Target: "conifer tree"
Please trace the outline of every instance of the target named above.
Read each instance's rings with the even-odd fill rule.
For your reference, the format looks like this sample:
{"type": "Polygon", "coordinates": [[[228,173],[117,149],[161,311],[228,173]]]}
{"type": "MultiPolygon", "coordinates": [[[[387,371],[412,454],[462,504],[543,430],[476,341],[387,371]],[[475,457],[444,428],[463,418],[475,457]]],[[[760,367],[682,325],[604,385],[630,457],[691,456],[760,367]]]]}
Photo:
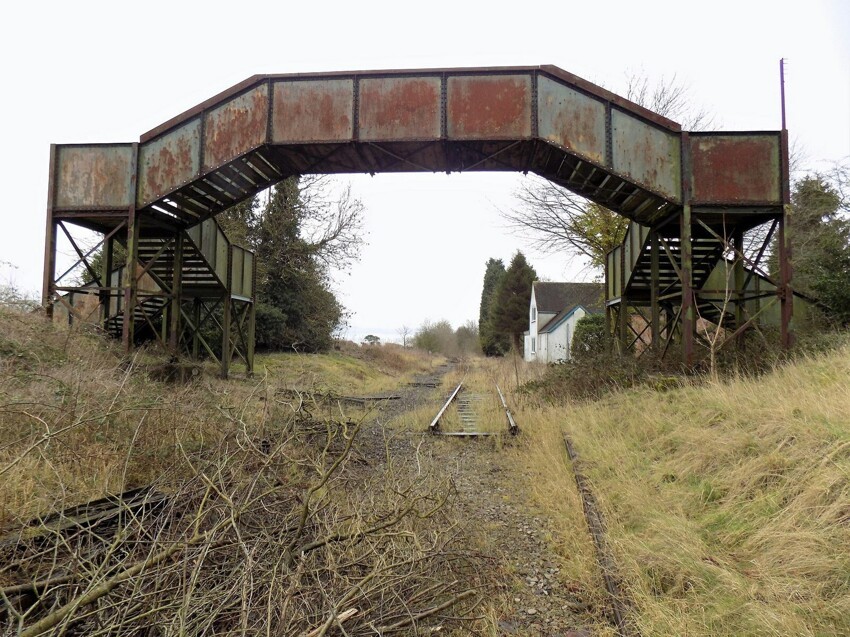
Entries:
{"type": "Polygon", "coordinates": [[[521,353],[521,335],[528,327],[528,320],[532,283],[537,277],[535,270],[528,263],[522,252],[518,251],[514,256],[504,276],[497,287],[494,297],[490,315],[495,333],[510,338],[514,352],[521,353]]]}
{"type": "Polygon", "coordinates": [[[501,259],[491,258],[487,260],[480,303],[480,310],[478,327],[480,344],[483,353],[488,356],[495,356],[504,354],[509,349],[509,341],[502,336],[497,336],[492,327],[490,311],[497,286],[505,274],[505,266],[501,259]]]}

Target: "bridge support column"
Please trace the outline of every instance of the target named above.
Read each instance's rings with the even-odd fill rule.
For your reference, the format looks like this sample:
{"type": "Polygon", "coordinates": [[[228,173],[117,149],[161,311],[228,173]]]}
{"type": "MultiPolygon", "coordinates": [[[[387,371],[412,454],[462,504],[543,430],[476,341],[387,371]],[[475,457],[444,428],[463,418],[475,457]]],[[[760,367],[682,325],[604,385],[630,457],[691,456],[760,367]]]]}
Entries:
{"type": "Polygon", "coordinates": [[[177,233],[175,240],[173,265],[172,292],[170,300],[169,315],[169,348],[174,356],[179,355],[180,343],[180,337],[182,321],[181,319],[182,291],[182,277],[184,242],[183,231],[177,233]]]}
{"type": "Polygon", "coordinates": [[[628,297],[627,299],[626,283],[625,250],[622,250],[620,254],[620,280],[621,284],[618,320],[619,344],[620,354],[625,355],[629,347],[629,336],[628,332],[629,326],[628,297]]]}
{"type": "Polygon", "coordinates": [[[231,289],[233,266],[233,250],[231,245],[228,250],[227,262],[225,294],[223,300],[222,342],[221,361],[221,374],[222,378],[227,379],[229,375],[229,371],[232,355],[231,339],[232,305],[231,289]]]}
{"type": "Polygon", "coordinates": [[[791,252],[787,230],[788,214],[790,206],[785,204],[778,225],[778,254],[780,286],[777,291],[780,303],[780,332],[781,346],[785,349],[790,349],[794,343],[794,335],[790,325],[793,315],[793,294],[791,286],[792,271],[791,252]]]}
{"type": "MultiPolygon", "coordinates": [[[[734,255],[733,273],[734,287],[735,317],[735,329],[741,328],[745,321],[745,310],[744,306],[745,290],[745,271],[743,255],[744,255],[744,241],[743,230],[736,227],[733,232],[732,240],[734,255]]],[[[738,349],[744,349],[746,336],[746,330],[738,334],[736,345],[738,349]]]]}
{"type": "Polygon", "coordinates": [[[650,276],[651,280],[650,284],[651,320],[651,347],[653,351],[657,352],[660,348],[662,342],[660,326],[660,308],[658,299],[660,288],[660,253],[659,236],[657,230],[652,230],[649,237],[650,245],[650,259],[651,265],[650,276]]]}
{"type": "Polygon", "coordinates": [[[682,303],[681,309],[683,361],[685,367],[690,368],[694,361],[694,351],[695,313],[692,275],[693,269],[692,240],[692,213],[690,204],[685,204],[680,219],[681,265],[682,303]]]}
{"type": "Polygon", "coordinates": [[[134,324],[134,314],[136,309],[138,280],[137,273],[138,257],[139,225],[136,219],[136,212],[133,206],[128,216],[127,227],[127,238],[126,261],[123,279],[123,309],[122,341],[125,354],[129,354],[133,346],[135,329],[134,324]]]}

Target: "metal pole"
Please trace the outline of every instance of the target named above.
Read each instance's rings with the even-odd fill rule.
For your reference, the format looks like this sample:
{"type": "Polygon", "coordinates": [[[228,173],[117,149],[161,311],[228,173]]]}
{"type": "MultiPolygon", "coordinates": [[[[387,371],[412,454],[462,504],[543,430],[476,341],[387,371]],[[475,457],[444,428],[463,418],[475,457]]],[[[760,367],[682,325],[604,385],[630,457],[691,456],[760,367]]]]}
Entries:
{"type": "MultiPolygon", "coordinates": [[[[745,296],[744,284],[745,280],[744,261],[737,253],[743,254],[744,249],[743,234],[743,230],[739,228],[734,228],[732,239],[735,253],[736,253],[733,266],[735,305],[735,329],[740,328],[743,324],[745,319],[744,304],[743,300],[745,296]]],[[[745,344],[745,332],[742,332],[738,338],[736,344],[739,349],[743,349],[745,344]]]]}
{"type": "Polygon", "coordinates": [[[784,58],[780,58],[780,80],[781,102],[781,128],[783,131],[787,129],[786,124],[786,113],[785,90],[785,83],[784,70],[785,62],[784,58]]]}
{"type": "Polygon", "coordinates": [[[229,245],[227,255],[227,270],[223,303],[224,313],[222,324],[222,345],[221,372],[222,378],[227,379],[229,374],[229,368],[232,354],[231,347],[231,325],[232,303],[231,294],[232,272],[232,257],[233,247],[229,245]]]}
{"type": "Polygon", "coordinates": [[[651,348],[657,351],[661,344],[660,321],[660,308],[658,298],[660,287],[660,255],[658,235],[657,230],[650,230],[650,245],[651,273],[650,292],[651,314],[651,348]]]}
{"type": "Polygon", "coordinates": [[[694,340],[695,316],[694,299],[692,285],[692,249],[691,238],[692,234],[691,215],[691,204],[685,204],[680,220],[681,254],[682,262],[681,266],[682,284],[682,328],[683,362],[686,367],[692,367],[694,360],[694,340]]]}
{"type": "MultiPolygon", "coordinates": [[[[124,308],[122,332],[122,341],[125,354],[129,354],[133,346],[134,326],[134,314],[136,306],[136,300],[137,280],[136,271],[138,252],[139,226],[136,216],[136,203],[134,195],[132,202],[128,208],[127,227],[127,250],[123,287],[124,308]]],[[[138,156],[138,143],[132,143],[131,176],[131,192],[136,193],[136,179],[138,156]]]]}
{"type": "Polygon", "coordinates": [[[53,320],[53,300],[55,283],[56,255],[56,236],[57,226],[54,220],[53,213],[57,151],[55,144],[51,144],[50,149],[48,193],[47,201],[45,254],[42,295],[42,302],[48,319],[53,320]]]}
{"type": "Polygon", "coordinates": [[[621,354],[625,354],[628,347],[628,322],[629,318],[627,308],[628,304],[627,299],[626,284],[625,251],[625,243],[620,252],[620,292],[619,317],[619,326],[620,348],[621,354]]]}
{"type": "Polygon", "coordinates": [[[170,301],[170,324],[169,347],[175,356],[179,353],[181,318],[182,290],[182,274],[184,243],[183,232],[179,231],[175,238],[173,266],[172,287],[172,293],[170,301]]]}

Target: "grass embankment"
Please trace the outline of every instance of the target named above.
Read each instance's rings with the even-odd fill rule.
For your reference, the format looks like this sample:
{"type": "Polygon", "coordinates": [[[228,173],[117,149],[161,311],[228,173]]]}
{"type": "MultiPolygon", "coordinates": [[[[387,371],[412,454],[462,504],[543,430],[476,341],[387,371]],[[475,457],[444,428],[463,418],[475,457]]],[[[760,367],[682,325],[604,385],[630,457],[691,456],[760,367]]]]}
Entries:
{"type": "Polygon", "coordinates": [[[529,437],[527,463],[537,501],[554,518],[564,518],[563,543],[574,533],[573,489],[557,490],[572,478],[563,470],[562,431],[571,433],[607,519],[609,539],[634,606],[634,617],[643,635],[850,635],[850,411],[850,345],[837,351],[797,362],[758,379],[743,378],[659,392],[638,389],[591,403],[565,407],[527,406],[517,414],[529,437]]]}
{"type": "Polygon", "coordinates": [[[268,373],[276,382],[290,389],[323,393],[331,392],[353,396],[366,396],[394,390],[412,380],[414,376],[428,372],[444,362],[443,358],[419,350],[407,349],[392,344],[360,347],[345,343],[340,350],[324,354],[271,353],[258,355],[255,364],[256,374],[268,373]]]}
{"type": "MultiPolygon", "coordinates": [[[[138,634],[156,625],[169,634],[246,633],[325,634],[339,617],[349,635],[421,633],[428,624],[439,624],[450,635],[486,632],[488,623],[473,619],[485,583],[478,555],[470,553],[453,509],[451,486],[427,465],[413,476],[389,463],[377,466],[362,463],[372,439],[358,436],[363,420],[322,414],[280,394],[291,382],[284,368],[250,379],[223,381],[206,374],[183,386],[155,381],[139,357],[123,359],[119,346],[102,337],[57,327],[38,316],[0,309],[0,538],[0,634],[62,634],[70,630],[88,634],[138,634]],[[148,504],[133,513],[75,526],[78,516],[24,526],[35,517],[149,483],[148,504]]],[[[337,392],[365,388],[359,375],[347,384],[348,372],[339,364],[334,379],[313,371],[314,384],[337,392]]],[[[395,379],[416,372],[424,362],[395,362],[395,379]]],[[[391,374],[380,369],[373,379],[391,374]]]]}
{"type": "Polygon", "coordinates": [[[290,405],[275,398],[281,388],[359,395],[385,391],[439,362],[424,353],[405,351],[395,347],[355,348],[324,355],[274,354],[259,356],[255,379],[220,381],[212,365],[200,379],[185,385],[154,382],[138,362],[150,357],[141,349],[131,361],[124,360],[119,343],[78,329],[70,331],[50,324],[37,316],[0,308],[0,528],[52,510],[66,503],[77,503],[140,485],[173,471],[176,479],[188,471],[181,454],[213,446],[238,430],[260,439],[291,413],[290,405]]]}

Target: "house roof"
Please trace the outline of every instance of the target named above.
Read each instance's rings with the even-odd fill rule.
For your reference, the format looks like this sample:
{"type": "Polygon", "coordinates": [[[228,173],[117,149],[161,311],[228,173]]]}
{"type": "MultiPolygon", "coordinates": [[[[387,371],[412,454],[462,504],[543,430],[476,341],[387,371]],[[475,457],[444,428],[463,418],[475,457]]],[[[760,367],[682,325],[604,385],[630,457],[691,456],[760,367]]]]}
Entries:
{"type": "Polygon", "coordinates": [[[538,312],[556,312],[555,316],[537,330],[541,333],[551,332],[564,319],[573,313],[579,306],[589,313],[596,313],[602,311],[604,286],[600,283],[550,282],[533,282],[538,312]]]}
{"type": "Polygon", "coordinates": [[[551,313],[559,313],[566,309],[568,310],[578,305],[582,306],[587,310],[592,312],[601,311],[603,307],[603,298],[604,286],[600,283],[554,282],[543,282],[537,281],[533,283],[533,288],[538,312],[551,313]]]}

